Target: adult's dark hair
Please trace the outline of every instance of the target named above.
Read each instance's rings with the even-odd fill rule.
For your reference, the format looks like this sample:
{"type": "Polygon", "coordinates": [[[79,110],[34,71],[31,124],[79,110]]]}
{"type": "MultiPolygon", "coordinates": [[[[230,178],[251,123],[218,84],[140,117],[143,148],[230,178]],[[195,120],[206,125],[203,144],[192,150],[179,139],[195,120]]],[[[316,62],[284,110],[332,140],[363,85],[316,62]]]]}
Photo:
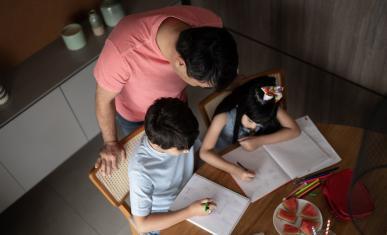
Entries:
{"type": "Polygon", "coordinates": [[[208,82],[218,90],[222,89],[228,86],[237,76],[238,60],[237,46],[231,34],[225,28],[207,27],[200,27],[196,28],[190,28],[185,30],[180,33],[176,46],[176,49],[185,62],[187,69],[187,74],[196,80],[208,82]]]}
{"type": "Polygon", "coordinates": [[[255,133],[255,135],[266,134],[272,133],[280,129],[281,127],[276,117],[278,106],[274,99],[266,101],[263,99],[264,93],[261,89],[261,87],[268,86],[275,86],[275,78],[266,76],[254,79],[238,87],[220,103],[214,112],[214,116],[220,113],[228,112],[235,108],[236,108],[236,115],[233,138],[233,143],[237,142],[242,117],[245,113],[253,122],[264,125],[259,132],[255,133]]]}
{"type": "Polygon", "coordinates": [[[197,120],[187,104],[176,98],[160,98],[153,103],[146,112],[145,119],[145,131],[147,136],[151,142],[158,145],[165,150],[174,147],[180,150],[188,149],[193,145],[199,133],[197,120]]]}

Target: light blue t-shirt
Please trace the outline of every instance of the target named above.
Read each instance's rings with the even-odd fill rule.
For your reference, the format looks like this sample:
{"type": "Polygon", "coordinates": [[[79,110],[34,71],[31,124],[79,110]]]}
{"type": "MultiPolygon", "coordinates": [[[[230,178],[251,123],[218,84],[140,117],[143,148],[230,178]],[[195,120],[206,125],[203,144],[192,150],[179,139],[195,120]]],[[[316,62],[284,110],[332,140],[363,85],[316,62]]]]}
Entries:
{"type": "Polygon", "coordinates": [[[188,153],[178,156],[174,156],[164,153],[158,152],[150,146],[149,139],[144,135],[138,148],[136,153],[129,162],[128,170],[130,186],[130,201],[132,214],[136,216],[146,216],[154,212],[167,212],[169,208],[184,185],[186,184],[193,173],[194,163],[194,151],[192,146],[188,153]]]}
{"type": "MultiPolygon", "coordinates": [[[[226,113],[227,117],[226,125],[223,128],[218,138],[215,148],[216,150],[220,151],[232,144],[233,139],[234,131],[236,116],[236,108],[233,109],[226,113]]],[[[250,131],[243,126],[241,124],[239,129],[238,138],[242,138],[250,135],[250,131]]],[[[262,126],[261,124],[257,124],[257,126],[254,132],[258,132],[262,126]]]]}

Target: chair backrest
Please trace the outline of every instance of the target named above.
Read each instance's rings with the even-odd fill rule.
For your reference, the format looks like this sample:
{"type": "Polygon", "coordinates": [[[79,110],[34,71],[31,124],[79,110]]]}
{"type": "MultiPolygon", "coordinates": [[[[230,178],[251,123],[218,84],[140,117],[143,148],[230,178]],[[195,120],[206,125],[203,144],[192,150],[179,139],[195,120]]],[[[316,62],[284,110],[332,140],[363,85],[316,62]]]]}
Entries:
{"type": "Polygon", "coordinates": [[[89,177],[92,182],[111,204],[119,209],[129,221],[130,228],[133,235],[138,233],[135,228],[132,222],[130,208],[125,200],[129,194],[128,164],[128,160],[132,157],[136,148],[139,144],[142,137],[144,133],[144,127],[140,127],[133,132],[122,140],[120,142],[124,147],[126,154],[127,158],[122,160],[119,164],[117,170],[113,171],[111,175],[107,176],[103,176],[99,168],[92,168],[89,174],[89,177]]]}
{"type": "MultiPolygon", "coordinates": [[[[237,87],[243,84],[252,79],[259,77],[266,76],[270,76],[275,78],[277,85],[285,86],[283,73],[281,69],[275,69],[256,74],[246,77],[242,77],[237,79],[231,84],[229,88],[219,92],[215,92],[211,94],[199,102],[199,110],[203,119],[204,123],[209,127],[211,120],[216,108],[223,99],[233,91],[237,87]]],[[[280,104],[282,108],[286,109],[286,89],[285,87],[283,97],[280,104]]]]}

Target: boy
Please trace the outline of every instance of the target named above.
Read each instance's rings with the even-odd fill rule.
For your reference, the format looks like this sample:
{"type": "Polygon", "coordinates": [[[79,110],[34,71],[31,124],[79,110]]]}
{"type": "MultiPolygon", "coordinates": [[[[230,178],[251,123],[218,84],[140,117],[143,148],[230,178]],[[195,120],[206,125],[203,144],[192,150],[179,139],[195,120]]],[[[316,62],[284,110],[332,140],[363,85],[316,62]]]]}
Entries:
{"type": "Polygon", "coordinates": [[[178,193],[186,183],[192,175],[194,166],[193,145],[199,134],[198,127],[198,123],[192,112],[185,103],[176,98],[162,98],[157,100],[149,108],[145,116],[145,134],[135,155],[129,162],[130,200],[131,204],[131,210],[138,231],[142,233],[149,232],[148,234],[158,234],[158,230],[164,229],[193,216],[201,216],[208,215],[215,206],[210,199],[205,199],[195,202],[189,206],[181,210],[173,212],[168,212],[168,209],[175,199],[178,193]],[[210,210],[204,210],[206,202],[209,202],[210,210]]]}

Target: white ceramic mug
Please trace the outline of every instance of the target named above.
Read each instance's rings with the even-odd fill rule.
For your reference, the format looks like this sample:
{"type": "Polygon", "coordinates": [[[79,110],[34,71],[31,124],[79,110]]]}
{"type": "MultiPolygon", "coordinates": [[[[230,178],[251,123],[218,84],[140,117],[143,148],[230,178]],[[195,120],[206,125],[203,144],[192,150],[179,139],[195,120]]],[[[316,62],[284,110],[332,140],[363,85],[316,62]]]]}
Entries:
{"type": "Polygon", "coordinates": [[[66,46],[69,50],[78,50],[82,48],[86,45],[86,41],[84,33],[83,34],[82,26],[78,24],[74,23],[72,24],[66,25],[63,29],[61,34],[63,39],[66,46]]]}

